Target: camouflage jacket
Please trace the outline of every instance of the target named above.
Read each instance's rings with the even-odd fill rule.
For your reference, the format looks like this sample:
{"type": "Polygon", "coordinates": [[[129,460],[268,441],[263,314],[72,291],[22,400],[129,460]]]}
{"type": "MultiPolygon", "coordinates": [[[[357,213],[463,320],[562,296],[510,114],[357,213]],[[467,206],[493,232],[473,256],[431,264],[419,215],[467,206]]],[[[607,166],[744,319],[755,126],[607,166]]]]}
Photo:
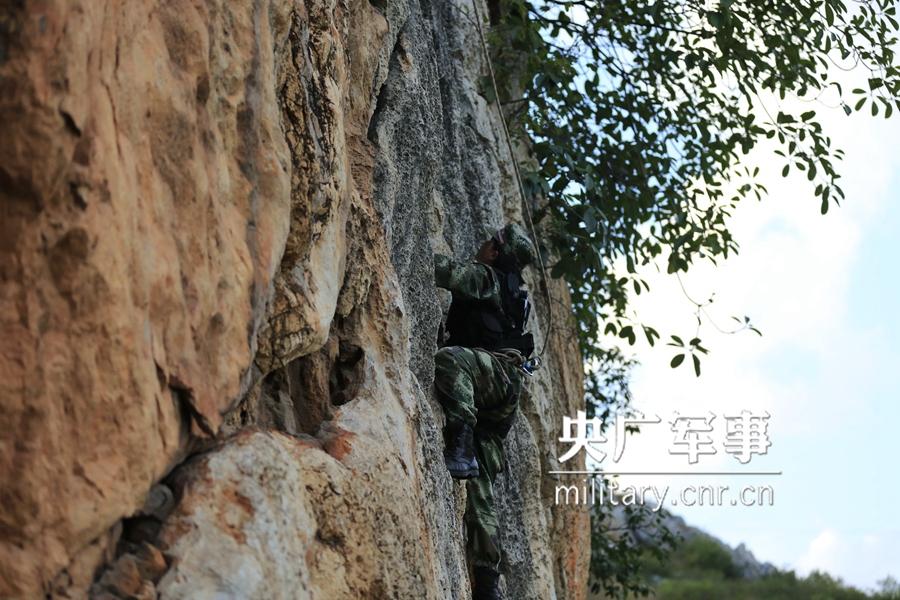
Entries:
{"type": "Polygon", "coordinates": [[[435,276],[437,286],[451,291],[454,297],[469,300],[486,300],[494,302],[499,306],[501,301],[500,292],[500,283],[492,268],[480,262],[462,263],[440,254],[435,254],[435,276]]]}

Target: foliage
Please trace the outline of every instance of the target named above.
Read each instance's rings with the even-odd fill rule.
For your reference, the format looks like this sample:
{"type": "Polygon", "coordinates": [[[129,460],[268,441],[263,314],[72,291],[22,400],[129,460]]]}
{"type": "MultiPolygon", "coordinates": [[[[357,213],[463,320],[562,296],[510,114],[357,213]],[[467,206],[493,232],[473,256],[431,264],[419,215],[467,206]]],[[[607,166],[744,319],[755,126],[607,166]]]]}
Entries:
{"type": "Polygon", "coordinates": [[[649,577],[658,581],[671,578],[684,579],[712,580],[733,579],[740,577],[740,572],[726,547],[716,540],[702,534],[691,537],[678,546],[676,552],[658,557],[646,555],[642,559],[642,571],[649,577]]]}
{"type": "MultiPolygon", "coordinates": [[[[891,116],[900,93],[900,71],[895,64],[896,6],[891,0],[797,0],[703,0],[491,0],[500,90],[514,90],[500,100],[513,118],[514,130],[531,139],[535,165],[525,175],[526,187],[548,200],[536,214],[558,258],[551,271],[570,283],[582,350],[587,360],[616,361],[599,342],[602,330],[632,343],[641,335],[652,345],[661,337],[655,328],[638,322],[628,309],[630,297],[650,290],[638,273],[640,266],[664,262],[669,273],[682,273],[699,260],[717,261],[739,250],[727,226],[738,202],[767,194],[750,151],[766,144],[783,159],[782,174],[805,176],[823,214],[844,197],[835,163],[841,156],[822,125],[818,112],[829,97],[838,112],[891,116]],[[854,66],[865,74],[865,86],[847,91],[838,80],[841,72],[854,66]]],[[[672,365],[688,364],[699,374],[704,347],[697,333],[666,338],[678,349],[672,365]]],[[[749,320],[739,320],[741,327],[751,328],[749,320]]],[[[704,303],[697,303],[700,322],[704,303]]]]}
{"type": "Polygon", "coordinates": [[[893,576],[888,576],[878,582],[879,588],[872,597],[880,600],[900,600],[900,583],[893,576]]]}
{"type": "Polygon", "coordinates": [[[869,598],[864,592],[847,586],[840,581],[824,573],[815,572],[804,578],[798,577],[792,572],[777,572],[771,575],[754,580],[700,579],[668,579],[661,582],[656,591],[656,599],[661,600],[717,600],[724,598],[739,600],[756,600],[763,597],[769,600],[792,600],[798,598],[805,598],[825,600],[863,600],[869,598]]]}
{"type": "Polygon", "coordinates": [[[587,403],[587,418],[599,417],[605,428],[613,421],[612,416],[630,416],[631,394],[629,385],[630,379],[630,371],[635,361],[624,356],[618,348],[611,348],[596,357],[586,370],[585,383],[585,395],[592,400],[587,403]]]}
{"type": "Polygon", "coordinates": [[[814,572],[805,578],[799,577],[793,572],[777,571],[759,579],[742,579],[728,552],[719,542],[701,535],[688,540],[673,553],[661,561],[654,559],[644,559],[644,571],[659,581],[654,596],[659,600],[716,600],[727,598],[740,600],[814,598],[825,600],[862,600],[870,596],[845,584],[825,573],[814,572]]]}
{"type": "Polygon", "coordinates": [[[666,515],[664,509],[654,513],[649,507],[640,505],[620,506],[615,514],[602,504],[592,506],[591,523],[591,556],[590,560],[591,588],[593,592],[603,591],[607,597],[624,598],[636,595],[647,596],[651,591],[651,586],[646,576],[646,562],[651,560],[661,565],[681,540],[664,523],[666,515]]]}
{"type": "Polygon", "coordinates": [[[699,577],[703,576],[730,579],[738,578],[741,574],[733,561],[730,553],[722,544],[711,538],[703,536],[697,536],[683,546],[677,558],[687,567],[686,571],[699,577]]]}
{"type": "MultiPolygon", "coordinates": [[[[546,199],[535,213],[545,237],[558,259],[551,273],[568,281],[588,376],[586,394],[594,412],[604,418],[629,411],[628,360],[622,353],[599,343],[603,334],[615,335],[633,345],[642,336],[652,346],[663,337],[655,327],[639,321],[630,308],[631,297],[650,291],[638,271],[661,262],[676,277],[701,260],[718,261],[739,251],[728,225],[738,203],[767,194],[754,161],[760,147],[781,156],[783,176],[804,176],[823,214],[844,198],[835,164],[843,156],[826,132],[819,113],[828,98],[837,112],[891,116],[900,95],[900,71],[895,64],[896,6],[891,0],[648,0],[488,0],[493,22],[494,63],[498,68],[499,87],[514,131],[530,141],[535,163],[523,173],[526,187],[533,196],[546,199]],[[852,91],[842,88],[842,71],[857,67],[865,83],[852,91]]],[[[620,591],[635,583],[635,548],[627,537],[608,537],[601,518],[596,516],[592,572],[603,588],[620,591]]],[[[698,328],[689,334],[663,336],[675,352],[670,366],[690,365],[698,376],[706,349],[699,335],[709,301],[694,302],[698,328]]],[[[737,320],[737,330],[754,328],[747,317],[737,320]]]]}

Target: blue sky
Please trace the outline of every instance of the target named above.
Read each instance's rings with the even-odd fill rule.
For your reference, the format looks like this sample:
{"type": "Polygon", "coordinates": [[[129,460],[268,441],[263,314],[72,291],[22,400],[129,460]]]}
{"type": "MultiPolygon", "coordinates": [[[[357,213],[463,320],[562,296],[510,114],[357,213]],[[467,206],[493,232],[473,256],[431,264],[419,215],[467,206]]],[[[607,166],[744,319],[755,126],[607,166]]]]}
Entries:
{"type": "MultiPolygon", "coordinates": [[[[804,573],[821,568],[858,587],[869,588],[890,572],[900,579],[900,467],[894,463],[900,455],[900,210],[900,121],[846,116],[840,111],[828,111],[823,123],[847,155],[841,166],[847,201],[823,217],[804,178],[781,179],[779,157],[757,154],[770,195],[761,203],[749,202],[736,213],[733,229],[741,246],[741,254],[717,268],[701,267],[684,278],[685,286],[694,297],[717,296],[709,313],[724,326],[731,315],[750,315],[765,335],[761,338],[749,333],[725,336],[705,327],[702,337],[713,353],[704,361],[704,374],[698,380],[688,368],[670,369],[671,348],[626,347],[641,361],[633,380],[636,407],[667,420],[672,410],[721,413],[743,409],[771,413],[769,455],[752,459],[753,469],[783,470],[783,476],[763,478],[775,488],[775,506],[675,509],[689,521],[732,544],[745,542],[760,559],[804,573]]],[[[658,327],[663,335],[693,332],[692,308],[671,276],[648,271],[653,293],[639,297],[636,312],[643,321],[658,327]]],[[[667,429],[646,430],[630,441],[617,470],[676,470],[687,465],[666,454],[671,435],[667,429]]],[[[719,455],[699,464],[705,469],[741,467],[730,457],[719,455]]],[[[750,480],[728,478],[717,480],[667,481],[674,486],[686,483],[744,484],[750,480]]]]}

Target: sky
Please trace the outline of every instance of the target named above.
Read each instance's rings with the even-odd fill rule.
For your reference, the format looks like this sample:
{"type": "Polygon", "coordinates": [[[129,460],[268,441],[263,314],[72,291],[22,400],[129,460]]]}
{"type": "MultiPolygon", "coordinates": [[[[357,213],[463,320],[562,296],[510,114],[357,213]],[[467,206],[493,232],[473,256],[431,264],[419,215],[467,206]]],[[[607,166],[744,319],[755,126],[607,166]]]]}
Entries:
{"type": "MultiPolygon", "coordinates": [[[[704,360],[700,379],[689,366],[669,368],[674,348],[641,344],[624,348],[640,361],[632,380],[635,407],[664,421],[630,438],[616,470],[742,469],[781,471],[781,476],[739,477],[623,478],[623,483],[720,484],[736,487],[750,483],[770,484],[775,490],[773,507],[678,507],[671,510],[733,546],[744,542],[759,559],[805,574],[819,568],[865,590],[890,573],[900,579],[900,468],[895,463],[900,453],[900,272],[900,119],[887,120],[817,107],[824,126],[847,155],[839,166],[847,200],[823,217],[805,177],[782,178],[780,157],[760,154],[762,177],[770,195],[761,202],[749,201],[737,210],[731,228],[742,248],[739,255],[715,267],[699,267],[682,277],[686,290],[696,299],[716,295],[708,313],[725,328],[732,315],[749,315],[763,334],[723,335],[706,326],[700,335],[711,352],[704,360]],[[741,412],[769,413],[769,451],[743,466],[721,451],[690,467],[683,456],[667,455],[673,435],[667,423],[676,409],[681,415],[723,415],[741,412]]],[[[653,271],[644,271],[652,291],[634,299],[638,316],[664,334],[694,331],[693,308],[674,277],[653,271]]]]}

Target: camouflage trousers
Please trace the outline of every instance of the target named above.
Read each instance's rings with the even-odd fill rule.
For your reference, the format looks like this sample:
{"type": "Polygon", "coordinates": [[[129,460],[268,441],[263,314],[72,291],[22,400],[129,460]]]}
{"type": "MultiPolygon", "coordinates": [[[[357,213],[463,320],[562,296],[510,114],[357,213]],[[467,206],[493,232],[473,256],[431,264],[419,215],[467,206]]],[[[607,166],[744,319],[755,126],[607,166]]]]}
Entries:
{"type": "Polygon", "coordinates": [[[503,441],[513,421],[522,387],[522,376],[516,367],[499,359],[484,351],[456,346],[441,348],[436,355],[435,385],[437,396],[443,407],[448,422],[465,422],[475,429],[475,448],[480,474],[477,478],[467,480],[467,505],[465,515],[468,543],[467,550],[473,564],[498,568],[501,558],[501,549],[499,543],[499,527],[492,486],[504,463],[503,441]]]}

